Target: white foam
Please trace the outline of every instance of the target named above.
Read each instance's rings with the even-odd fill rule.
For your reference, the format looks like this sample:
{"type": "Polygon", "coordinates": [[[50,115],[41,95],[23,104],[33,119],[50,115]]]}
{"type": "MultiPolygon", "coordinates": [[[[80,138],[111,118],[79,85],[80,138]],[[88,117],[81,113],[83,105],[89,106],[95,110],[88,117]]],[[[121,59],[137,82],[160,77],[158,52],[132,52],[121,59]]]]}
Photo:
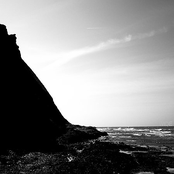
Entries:
{"type": "Polygon", "coordinates": [[[99,131],[103,131],[101,132],[109,131],[111,129],[108,127],[102,127],[104,128],[98,127],[100,128],[95,128],[99,131]]]}
{"type": "Polygon", "coordinates": [[[125,131],[130,131],[131,132],[137,130],[133,128],[126,128],[122,130],[125,131]]]}
{"type": "Polygon", "coordinates": [[[136,140],[125,140],[128,142],[136,142],[136,140]]]}
{"type": "Polygon", "coordinates": [[[140,173],[135,173],[138,174],[154,174],[154,172],[138,172],[140,173]]]}
{"type": "Polygon", "coordinates": [[[137,130],[134,128],[129,128],[125,127],[127,128],[120,127],[119,128],[115,128],[112,130],[116,131],[120,131],[127,132],[132,131],[130,132],[137,130]]]}
{"type": "Polygon", "coordinates": [[[126,154],[132,154],[132,152],[130,151],[125,151],[121,150],[118,152],[126,154]]]}
{"type": "Polygon", "coordinates": [[[132,135],[137,136],[142,136],[142,134],[140,133],[135,133],[132,135]]]}
{"type": "Polygon", "coordinates": [[[147,134],[153,135],[161,137],[167,136],[171,136],[171,134],[172,136],[171,131],[162,131],[162,129],[153,129],[155,130],[150,130],[147,134]]]}
{"type": "Polygon", "coordinates": [[[120,138],[133,138],[130,136],[117,136],[120,138]]]}
{"type": "Polygon", "coordinates": [[[171,173],[174,173],[174,168],[167,167],[167,171],[171,173]]]}

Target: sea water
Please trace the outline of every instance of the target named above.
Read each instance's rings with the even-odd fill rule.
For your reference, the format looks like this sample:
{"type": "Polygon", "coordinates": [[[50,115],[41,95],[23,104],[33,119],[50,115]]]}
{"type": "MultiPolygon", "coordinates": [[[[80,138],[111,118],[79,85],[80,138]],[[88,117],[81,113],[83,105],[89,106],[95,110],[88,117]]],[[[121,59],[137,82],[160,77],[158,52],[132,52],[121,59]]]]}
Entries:
{"type": "Polygon", "coordinates": [[[134,144],[144,146],[142,145],[148,146],[167,147],[173,149],[174,147],[174,126],[165,126],[161,127],[100,127],[96,128],[100,131],[103,131],[108,133],[109,137],[108,136],[109,141],[116,142],[123,142],[127,144],[134,144]]]}

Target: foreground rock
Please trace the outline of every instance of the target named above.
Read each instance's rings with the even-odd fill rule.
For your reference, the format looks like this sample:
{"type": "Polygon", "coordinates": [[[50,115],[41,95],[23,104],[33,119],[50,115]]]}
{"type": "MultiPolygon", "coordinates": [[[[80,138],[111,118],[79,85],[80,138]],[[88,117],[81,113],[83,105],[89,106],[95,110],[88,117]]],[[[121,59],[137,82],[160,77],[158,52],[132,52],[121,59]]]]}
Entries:
{"type": "MultiPolygon", "coordinates": [[[[0,121],[0,131],[1,135],[0,140],[1,145],[0,148],[0,152],[1,154],[7,150],[23,151],[49,151],[58,150],[59,148],[56,143],[58,143],[57,138],[63,135],[64,136],[67,134],[71,127],[71,132],[76,132],[75,128],[65,119],[55,105],[51,96],[37,77],[25,62],[22,60],[20,52],[16,43],[16,35],[8,35],[7,29],[4,25],[0,25],[0,48],[1,66],[0,70],[1,78],[1,83],[0,87],[1,93],[1,103],[0,110],[1,114],[0,121]]],[[[81,139],[82,142],[84,137],[80,137],[79,131],[78,134],[77,139],[81,139]]],[[[93,138],[93,134],[87,137],[89,138],[93,138]]],[[[95,132],[93,128],[93,133],[95,132]]]]}
{"type": "Polygon", "coordinates": [[[141,147],[127,145],[123,143],[119,143],[115,144],[109,142],[105,142],[97,140],[92,140],[94,141],[90,141],[66,145],[63,150],[58,153],[46,153],[34,152],[26,154],[21,156],[11,152],[6,156],[0,156],[0,173],[13,174],[19,173],[22,174],[72,174],[89,174],[93,173],[98,174],[156,174],[169,174],[174,168],[174,159],[170,157],[163,155],[167,152],[158,151],[157,149],[149,148],[149,149],[141,147]]]}

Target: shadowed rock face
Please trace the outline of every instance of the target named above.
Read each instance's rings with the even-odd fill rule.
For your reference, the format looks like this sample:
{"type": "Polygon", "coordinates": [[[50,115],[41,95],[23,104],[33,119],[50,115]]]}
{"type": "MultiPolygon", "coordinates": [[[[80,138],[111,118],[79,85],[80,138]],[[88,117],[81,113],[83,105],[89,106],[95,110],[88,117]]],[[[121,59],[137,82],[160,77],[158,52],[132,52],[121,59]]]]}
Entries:
{"type": "Polygon", "coordinates": [[[66,124],[70,123],[64,118],[55,105],[51,96],[37,77],[33,72],[21,58],[20,52],[16,43],[16,39],[15,35],[8,35],[5,25],[0,25],[0,58],[1,64],[0,70],[1,78],[0,89],[1,93],[0,116],[0,132],[1,134],[0,139],[1,147],[9,149],[21,148],[28,149],[45,149],[52,147],[55,142],[56,138],[63,134],[65,132],[66,124]]]}
{"type": "Polygon", "coordinates": [[[108,134],[101,132],[97,131],[94,127],[89,127],[74,125],[70,124],[62,115],[55,105],[51,96],[37,77],[24,61],[22,60],[20,52],[16,43],[16,35],[8,35],[7,29],[5,25],[0,25],[0,59],[1,63],[0,70],[0,93],[1,100],[0,109],[0,153],[7,150],[42,151],[50,151],[59,149],[57,144],[66,143],[72,143],[100,137],[108,134]]]}

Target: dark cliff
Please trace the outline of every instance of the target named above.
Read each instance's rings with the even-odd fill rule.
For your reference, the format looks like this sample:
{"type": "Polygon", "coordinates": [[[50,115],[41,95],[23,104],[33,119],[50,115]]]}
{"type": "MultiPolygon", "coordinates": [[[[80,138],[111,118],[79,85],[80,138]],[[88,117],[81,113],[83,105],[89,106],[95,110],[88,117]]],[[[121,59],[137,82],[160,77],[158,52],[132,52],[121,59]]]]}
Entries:
{"type": "Polygon", "coordinates": [[[22,60],[19,48],[16,44],[16,35],[8,35],[8,33],[5,25],[0,25],[0,57],[1,65],[0,69],[1,79],[1,83],[0,87],[1,91],[1,102],[0,131],[1,135],[0,139],[1,147],[1,152],[5,149],[13,149],[11,150],[22,149],[31,151],[35,151],[37,150],[41,151],[55,148],[60,141],[57,137],[61,138],[61,143],[65,138],[67,143],[70,139],[74,138],[78,141],[82,141],[84,136],[84,139],[96,138],[104,134],[91,127],[82,127],[78,126],[78,132],[77,130],[77,126],[70,124],[62,115],[54,103],[52,98],[44,86],[33,72],[26,63],[22,60]]]}
{"type": "Polygon", "coordinates": [[[1,91],[1,114],[0,121],[1,143],[1,147],[12,148],[28,148],[33,149],[42,148],[47,148],[56,137],[62,135],[65,131],[66,124],[69,124],[67,120],[64,118],[55,105],[52,98],[47,91],[43,85],[26,63],[22,60],[20,52],[16,43],[16,35],[8,35],[5,25],[0,25],[0,48],[1,66],[0,70],[1,74],[1,83],[0,87],[1,91]]]}

